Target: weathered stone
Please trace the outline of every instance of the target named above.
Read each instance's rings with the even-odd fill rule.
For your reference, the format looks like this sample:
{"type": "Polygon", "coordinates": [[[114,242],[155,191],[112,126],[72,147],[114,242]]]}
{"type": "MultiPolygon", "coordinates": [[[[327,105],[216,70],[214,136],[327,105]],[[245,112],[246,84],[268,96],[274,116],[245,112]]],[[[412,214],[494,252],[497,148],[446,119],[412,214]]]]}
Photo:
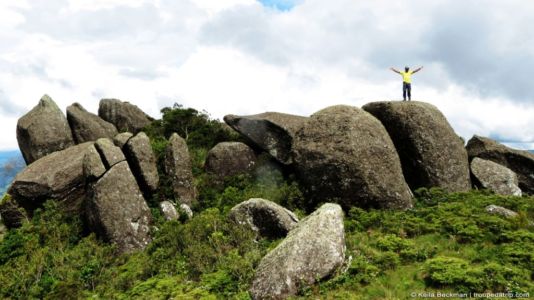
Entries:
{"type": "Polygon", "coordinates": [[[298,224],[298,219],[295,214],[283,207],[271,201],[258,198],[254,198],[243,202],[233,207],[229,213],[229,218],[238,224],[247,226],[262,236],[272,238],[278,238],[285,237],[289,231],[293,229],[298,224]]]}
{"type": "Polygon", "coordinates": [[[347,210],[354,206],[365,207],[375,207],[397,209],[407,209],[412,207],[412,194],[404,179],[399,158],[392,141],[382,124],[370,114],[358,108],[344,105],[339,105],[326,108],[312,115],[309,120],[296,135],[294,142],[294,158],[297,174],[302,185],[303,191],[311,202],[309,207],[313,207],[317,203],[329,199],[340,204],[347,210]]]}
{"type": "Polygon", "coordinates": [[[75,103],[68,107],[67,108],[67,119],[71,129],[75,141],[77,144],[90,141],[95,141],[100,138],[113,138],[118,132],[114,125],[105,121],[96,115],[88,112],[78,103],[75,103]]]}
{"type": "Polygon", "coordinates": [[[8,191],[11,196],[15,200],[30,213],[48,199],[54,199],[58,201],[61,207],[67,211],[71,211],[75,213],[80,211],[85,192],[84,159],[85,155],[93,146],[93,142],[86,142],[48,155],[34,162],[17,175],[14,180],[8,191]]]}
{"type": "Polygon", "coordinates": [[[63,150],[75,144],[72,135],[68,122],[63,113],[52,99],[48,95],[44,95],[39,102],[40,103],[29,112],[18,120],[17,127],[17,140],[19,146],[27,165],[53,152],[63,150]]]}
{"type": "Polygon", "coordinates": [[[285,299],[291,295],[295,295],[300,288],[306,285],[312,285],[317,281],[332,275],[343,265],[345,258],[345,241],[342,208],[337,204],[324,204],[319,209],[299,223],[277,247],[270,252],[261,260],[256,272],[250,291],[253,299],[285,299]]]}
{"type": "Polygon", "coordinates": [[[501,215],[507,218],[513,218],[518,216],[518,213],[500,206],[492,205],[490,205],[485,208],[485,209],[488,213],[501,215]]]}
{"type": "Polygon", "coordinates": [[[172,133],[165,151],[165,163],[164,161],[165,172],[171,180],[171,184],[173,189],[175,198],[181,203],[191,205],[194,201],[196,196],[196,192],[193,179],[191,160],[186,142],[177,133],[172,133]]]}
{"type": "Polygon", "coordinates": [[[143,128],[151,123],[152,119],[135,105],[115,99],[102,99],[100,102],[98,114],[102,119],[115,125],[119,132],[129,132],[136,133],[140,132],[143,128]]]}
{"type": "Polygon", "coordinates": [[[0,202],[0,219],[4,225],[8,228],[17,228],[21,226],[25,222],[29,220],[28,216],[26,212],[23,208],[19,206],[17,202],[12,199],[7,193],[0,202]]]}
{"type": "Polygon", "coordinates": [[[151,147],[149,138],[144,132],[140,132],[135,136],[129,139],[124,148],[125,153],[129,163],[132,168],[133,173],[137,179],[140,187],[146,193],[152,193],[158,188],[159,182],[159,176],[157,170],[157,163],[155,155],[151,147]]]}
{"type": "Polygon", "coordinates": [[[186,213],[185,214],[189,220],[190,219],[193,217],[193,212],[191,208],[186,204],[182,203],[179,207],[182,213],[186,213]]]}
{"type": "Polygon", "coordinates": [[[99,178],[106,172],[106,168],[103,163],[100,155],[94,145],[91,145],[85,154],[83,161],[83,172],[84,176],[88,182],[96,181],[99,178]]]}
{"type": "Polygon", "coordinates": [[[103,163],[108,170],[114,165],[118,163],[126,160],[126,159],[122,151],[119,147],[115,146],[111,139],[107,138],[101,138],[96,141],[95,146],[99,153],[103,163]]]}
{"type": "Polygon", "coordinates": [[[226,115],[223,120],[234,129],[240,133],[255,146],[267,152],[280,162],[284,164],[288,164],[292,163],[291,150],[294,137],[297,131],[301,128],[308,118],[306,117],[287,114],[274,112],[268,112],[260,114],[247,116],[226,115]]]}
{"type": "Polygon", "coordinates": [[[468,142],[466,147],[470,159],[477,157],[492,161],[508,168],[517,174],[520,188],[522,192],[530,195],[534,195],[534,154],[527,151],[523,151],[510,148],[498,143],[495,141],[487,138],[474,135],[468,142]]]}
{"type": "Polygon", "coordinates": [[[86,220],[90,230],[95,232],[108,241],[117,244],[119,252],[129,252],[144,249],[151,240],[150,234],[151,213],[133,176],[127,162],[123,161],[115,165],[109,170],[95,183],[90,184],[88,188],[87,199],[85,209],[86,220]]]}
{"type": "Polygon", "coordinates": [[[253,150],[245,144],[240,142],[221,142],[211,149],[208,153],[205,164],[206,171],[222,179],[222,178],[250,172],[256,164],[257,158],[253,150]]]}
{"type": "Polygon", "coordinates": [[[366,104],[363,109],[370,113],[382,122],[394,143],[401,160],[402,167],[405,178],[412,190],[422,187],[439,187],[450,192],[469,191],[471,187],[467,154],[462,141],[454,131],[442,113],[434,106],[428,103],[413,101],[397,101],[389,102],[385,101],[366,104]]]}
{"type": "Polygon", "coordinates": [[[179,215],[174,205],[174,204],[169,201],[161,201],[159,205],[162,213],[164,217],[167,221],[175,220],[179,220],[179,215]]]}
{"type": "Polygon", "coordinates": [[[480,185],[480,187],[491,190],[497,194],[521,196],[522,193],[518,186],[518,181],[517,176],[514,172],[507,168],[491,161],[475,157],[471,162],[471,171],[476,180],[480,185]]]}
{"type": "Polygon", "coordinates": [[[133,137],[133,134],[129,132],[122,132],[124,133],[120,133],[113,138],[113,141],[116,146],[122,149],[126,144],[131,137],[133,137]]]}

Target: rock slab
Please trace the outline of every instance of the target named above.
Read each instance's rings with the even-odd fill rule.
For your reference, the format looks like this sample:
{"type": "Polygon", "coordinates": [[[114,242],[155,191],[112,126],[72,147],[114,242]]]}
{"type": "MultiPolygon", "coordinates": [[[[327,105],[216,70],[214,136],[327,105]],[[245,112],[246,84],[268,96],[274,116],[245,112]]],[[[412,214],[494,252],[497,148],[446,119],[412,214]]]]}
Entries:
{"type": "Polygon", "coordinates": [[[312,115],[309,120],[296,134],[293,149],[293,155],[297,174],[307,198],[311,200],[310,207],[326,199],[339,203],[347,210],[354,206],[399,209],[407,209],[412,207],[412,194],[404,178],[399,157],[389,136],[382,124],[370,114],[358,108],[344,105],[339,105],[326,108],[312,115]]]}
{"type": "Polygon", "coordinates": [[[470,159],[477,157],[492,161],[508,168],[517,174],[519,183],[519,187],[523,193],[530,195],[534,195],[534,154],[527,151],[518,150],[507,147],[491,139],[475,135],[468,142],[466,148],[470,159]]]}
{"type": "Polygon", "coordinates": [[[109,170],[96,182],[89,185],[85,207],[85,213],[87,222],[90,229],[96,232],[106,240],[116,244],[120,252],[129,252],[144,249],[151,240],[150,235],[151,213],[126,161],[124,161],[115,165],[109,170]]]}
{"type": "Polygon", "coordinates": [[[159,177],[157,169],[157,162],[156,157],[151,147],[150,140],[144,132],[140,132],[135,136],[129,139],[123,150],[135,176],[137,178],[140,188],[146,193],[153,193],[158,188],[159,182],[159,177]]]}
{"type": "Polygon", "coordinates": [[[476,180],[482,188],[488,189],[497,194],[504,195],[508,195],[521,196],[522,192],[518,185],[518,179],[516,174],[510,169],[488,160],[487,160],[476,157],[471,161],[471,171],[476,180]]]}
{"type": "Polygon", "coordinates": [[[293,139],[297,131],[301,128],[308,118],[306,117],[274,112],[268,112],[260,114],[245,116],[228,115],[224,117],[224,121],[243,136],[255,146],[265,151],[282,164],[288,164],[292,163],[291,152],[293,139]]]}
{"type": "Polygon", "coordinates": [[[103,99],[100,101],[98,113],[99,117],[106,121],[115,125],[119,132],[129,132],[136,133],[140,132],[143,128],[151,123],[152,119],[140,109],[136,106],[127,102],[124,102],[117,99],[103,99]]]}
{"type": "Polygon", "coordinates": [[[490,205],[485,208],[485,209],[488,213],[501,215],[502,216],[508,218],[513,218],[518,216],[518,213],[500,206],[492,205],[490,205]]]}
{"type": "Polygon", "coordinates": [[[175,133],[172,133],[165,151],[165,159],[164,166],[166,175],[170,177],[175,199],[184,204],[190,205],[195,201],[196,193],[193,179],[191,159],[185,140],[175,133]]]}
{"type": "Polygon", "coordinates": [[[77,144],[91,141],[95,141],[100,138],[113,138],[118,133],[116,127],[112,124],[105,121],[96,115],[89,112],[84,109],[79,103],[75,103],[68,107],[67,108],[67,119],[73,134],[74,139],[77,144]]]}
{"type": "Polygon", "coordinates": [[[343,212],[340,206],[336,204],[327,203],[299,223],[280,244],[263,258],[257,268],[250,292],[253,299],[284,299],[295,294],[304,285],[313,285],[316,281],[332,275],[343,265],[345,258],[345,241],[343,219],[343,212]]]}
{"type": "Polygon", "coordinates": [[[222,178],[250,172],[256,164],[257,158],[253,150],[245,144],[240,142],[222,142],[213,147],[208,153],[205,164],[206,171],[222,179],[222,178]]]}
{"type": "Polygon", "coordinates": [[[278,238],[285,237],[289,231],[296,227],[298,222],[298,218],[294,213],[283,207],[271,201],[258,198],[252,198],[237,205],[232,208],[229,213],[229,218],[239,225],[244,225],[249,227],[261,236],[271,238],[278,238]]]}
{"type": "Polygon", "coordinates": [[[411,101],[403,102],[397,101],[385,102],[374,102],[364,105],[363,109],[370,113],[382,122],[394,143],[401,160],[404,176],[412,190],[422,187],[439,187],[449,192],[459,192],[471,190],[468,156],[462,141],[452,128],[441,112],[434,106],[425,102],[411,101]]]}
{"type": "Polygon", "coordinates": [[[37,106],[18,120],[16,132],[18,144],[27,165],[53,152],[63,150],[75,144],[74,143],[70,127],[65,116],[54,101],[48,95],[44,95],[40,100],[37,106]]]}

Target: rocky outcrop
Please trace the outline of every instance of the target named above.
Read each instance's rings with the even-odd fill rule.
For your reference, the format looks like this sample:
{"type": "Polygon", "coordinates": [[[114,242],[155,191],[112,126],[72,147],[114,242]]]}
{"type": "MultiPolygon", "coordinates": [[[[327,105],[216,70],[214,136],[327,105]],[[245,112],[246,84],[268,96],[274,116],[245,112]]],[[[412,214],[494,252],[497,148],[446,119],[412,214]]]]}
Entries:
{"type": "Polygon", "coordinates": [[[468,191],[471,187],[467,154],[462,141],[455,133],[445,117],[435,106],[427,103],[412,101],[404,102],[397,101],[393,102],[375,102],[364,105],[363,109],[370,113],[382,122],[394,143],[401,160],[402,167],[405,178],[412,190],[422,187],[439,187],[450,192],[468,191]]]}
{"type": "Polygon", "coordinates": [[[293,229],[298,224],[298,219],[295,214],[274,202],[258,198],[254,198],[243,202],[233,207],[229,213],[229,218],[238,224],[247,226],[260,235],[264,237],[273,238],[278,238],[285,237],[289,231],[293,229]]]}
{"type": "Polygon", "coordinates": [[[174,205],[174,204],[169,201],[161,201],[159,205],[162,213],[164,217],[167,221],[177,220],[179,219],[179,215],[174,205]]]}
{"type": "Polygon", "coordinates": [[[534,195],[534,154],[527,151],[516,150],[505,146],[491,139],[474,135],[468,142],[466,148],[470,159],[477,157],[492,161],[508,168],[517,174],[520,188],[522,192],[530,195],[534,195]]]}
{"type": "Polygon", "coordinates": [[[105,121],[96,115],[88,112],[78,103],[75,103],[68,107],[67,108],[67,119],[71,129],[74,139],[77,144],[90,141],[95,141],[100,138],[113,138],[118,132],[114,125],[105,121]]]}
{"type": "Polygon", "coordinates": [[[300,287],[313,284],[317,281],[334,274],[342,265],[345,259],[345,243],[343,219],[343,213],[341,207],[335,204],[324,204],[319,209],[299,223],[280,244],[263,258],[257,268],[250,292],[253,299],[283,299],[296,294],[300,287]]]}
{"type": "Polygon", "coordinates": [[[522,192],[518,186],[518,181],[517,176],[514,172],[507,168],[491,161],[475,157],[471,162],[471,171],[476,181],[481,187],[492,191],[501,195],[510,195],[521,196],[522,192]]]}
{"type": "Polygon", "coordinates": [[[152,119],[135,105],[115,99],[102,99],[99,106],[98,115],[106,121],[115,125],[119,132],[129,132],[136,133],[140,132],[143,128],[151,123],[152,119]]]}
{"type": "Polygon", "coordinates": [[[326,108],[312,115],[309,120],[298,132],[295,137],[293,149],[293,155],[298,176],[307,197],[312,203],[308,206],[312,207],[319,202],[328,199],[337,202],[347,209],[353,206],[366,207],[375,207],[397,209],[407,209],[412,207],[412,194],[404,179],[399,158],[392,141],[382,124],[370,114],[358,108],[340,105],[326,108]]]}
{"type": "Polygon", "coordinates": [[[250,172],[256,164],[257,158],[253,150],[245,144],[240,142],[223,142],[218,144],[209,151],[206,159],[205,166],[206,171],[222,179],[222,178],[250,172]]]}
{"type": "Polygon", "coordinates": [[[87,182],[91,182],[96,180],[102,176],[106,171],[106,167],[103,162],[98,151],[94,145],[91,145],[84,155],[82,166],[83,164],[83,174],[87,182]]]}
{"type": "Polygon", "coordinates": [[[68,123],[63,113],[52,99],[48,95],[44,95],[39,102],[40,103],[29,112],[18,120],[17,127],[17,139],[19,147],[25,160],[28,165],[37,160],[53,152],[63,150],[75,144],[68,123]]]}
{"type": "Polygon", "coordinates": [[[113,139],[114,144],[118,147],[122,149],[126,144],[131,137],[133,137],[133,134],[129,132],[124,132],[116,135],[113,139]]]}
{"type": "Polygon", "coordinates": [[[89,228],[97,233],[106,240],[116,244],[120,252],[129,252],[144,249],[151,240],[149,233],[150,233],[151,214],[126,160],[113,166],[96,182],[89,184],[88,188],[87,199],[85,203],[85,211],[86,221],[89,228]]]}
{"type": "Polygon", "coordinates": [[[112,140],[108,138],[101,138],[96,141],[95,146],[106,169],[110,169],[113,166],[118,163],[126,160],[125,156],[119,147],[115,146],[112,140]]]}
{"type": "Polygon", "coordinates": [[[518,213],[500,206],[492,205],[490,205],[485,208],[486,212],[490,213],[491,214],[497,214],[507,218],[513,218],[518,216],[518,213]]]}
{"type": "Polygon", "coordinates": [[[149,138],[144,132],[140,132],[135,136],[129,139],[123,150],[132,169],[133,173],[137,179],[140,187],[146,193],[153,193],[158,188],[159,182],[159,176],[157,170],[157,163],[155,155],[151,147],[149,138]]]}
{"type": "Polygon", "coordinates": [[[191,160],[186,142],[177,133],[172,133],[165,151],[165,160],[164,162],[165,172],[170,179],[175,198],[181,203],[190,205],[194,202],[196,195],[193,179],[191,160]]]}
{"type": "Polygon", "coordinates": [[[12,198],[15,200],[30,213],[48,199],[56,199],[64,210],[79,213],[85,192],[84,161],[85,154],[93,147],[93,142],[86,142],[48,155],[34,162],[17,175],[8,191],[12,198]]]}
{"type": "Polygon", "coordinates": [[[228,115],[224,117],[224,121],[248,140],[255,146],[265,151],[281,163],[288,164],[292,163],[291,152],[293,139],[297,131],[301,128],[308,118],[300,116],[274,112],[268,112],[260,114],[245,116],[228,115]]]}
{"type": "Polygon", "coordinates": [[[9,195],[5,195],[0,202],[0,221],[8,228],[17,228],[21,226],[24,222],[29,220],[28,216],[26,212],[23,208],[19,206],[17,202],[12,199],[9,195]]]}

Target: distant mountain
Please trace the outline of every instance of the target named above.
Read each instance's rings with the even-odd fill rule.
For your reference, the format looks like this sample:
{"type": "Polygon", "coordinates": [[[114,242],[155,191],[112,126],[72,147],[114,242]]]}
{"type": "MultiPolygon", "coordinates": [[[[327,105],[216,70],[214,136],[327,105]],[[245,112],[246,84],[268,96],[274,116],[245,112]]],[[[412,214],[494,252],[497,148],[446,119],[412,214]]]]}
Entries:
{"type": "Polygon", "coordinates": [[[0,196],[6,192],[7,188],[14,178],[18,172],[19,172],[25,167],[25,163],[21,154],[17,149],[12,151],[0,151],[0,196]]]}
{"type": "Polygon", "coordinates": [[[534,153],[534,150],[528,150],[529,152],[534,153]]]}

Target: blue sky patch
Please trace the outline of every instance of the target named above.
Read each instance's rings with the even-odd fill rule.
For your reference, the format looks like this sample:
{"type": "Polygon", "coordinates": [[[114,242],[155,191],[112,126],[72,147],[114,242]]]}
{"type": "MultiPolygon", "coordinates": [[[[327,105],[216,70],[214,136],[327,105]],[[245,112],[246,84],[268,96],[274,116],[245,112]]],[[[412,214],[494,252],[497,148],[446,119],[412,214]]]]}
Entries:
{"type": "Polygon", "coordinates": [[[288,11],[301,2],[301,0],[258,0],[263,6],[274,8],[281,11],[288,11]]]}

